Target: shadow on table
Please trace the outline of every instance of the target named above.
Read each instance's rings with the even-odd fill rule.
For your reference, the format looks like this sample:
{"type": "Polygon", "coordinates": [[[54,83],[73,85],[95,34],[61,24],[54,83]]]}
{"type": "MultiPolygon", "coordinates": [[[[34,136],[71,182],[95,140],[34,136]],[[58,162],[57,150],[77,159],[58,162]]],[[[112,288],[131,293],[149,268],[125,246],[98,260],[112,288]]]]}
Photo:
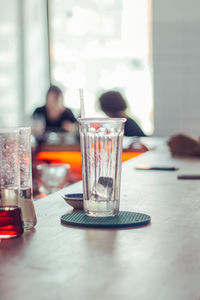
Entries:
{"type": "Polygon", "coordinates": [[[8,256],[13,258],[22,256],[23,257],[24,252],[28,246],[29,248],[34,234],[37,231],[35,230],[37,229],[33,228],[29,230],[25,230],[22,236],[15,238],[5,239],[1,239],[0,242],[0,255],[2,255],[2,257],[6,257],[8,256]]]}

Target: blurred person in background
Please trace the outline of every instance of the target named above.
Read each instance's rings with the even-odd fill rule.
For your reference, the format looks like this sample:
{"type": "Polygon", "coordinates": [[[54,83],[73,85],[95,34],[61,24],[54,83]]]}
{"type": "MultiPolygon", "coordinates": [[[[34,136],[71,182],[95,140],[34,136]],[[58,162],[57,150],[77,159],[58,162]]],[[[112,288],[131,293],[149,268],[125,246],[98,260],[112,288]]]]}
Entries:
{"type": "Polygon", "coordinates": [[[41,121],[37,123],[39,124],[40,122],[40,129],[40,135],[45,132],[49,132],[53,131],[60,132],[65,132],[72,133],[75,129],[76,118],[74,116],[71,110],[70,109],[65,107],[63,101],[63,94],[60,88],[56,86],[52,85],[51,85],[47,92],[46,99],[46,104],[43,106],[36,108],[32,115],[33,121],[41,121]]]}
{"type": "Polygon", "coordinates": [[[125,118],[128,120],[125,122],[124,135],[125,136],[136,136],[141,137],[145,136],[144,132],[142,130],[139,126],[133,119],[128,116],[126,112],[127,108],[127,104],[126,102],[120,93],[121,92],[115,91],[108,91],[104,93],[99,97],[99,103],[102,110],[107,116],[114,118],[125,118]]]}
{"type": "Polygon", "coordinates": [[[200,140],[191,136],[184,134],[177,134],[172,136],[171,136],[168,141],[169,150],[173,156],[200,156],[200,140]]]}

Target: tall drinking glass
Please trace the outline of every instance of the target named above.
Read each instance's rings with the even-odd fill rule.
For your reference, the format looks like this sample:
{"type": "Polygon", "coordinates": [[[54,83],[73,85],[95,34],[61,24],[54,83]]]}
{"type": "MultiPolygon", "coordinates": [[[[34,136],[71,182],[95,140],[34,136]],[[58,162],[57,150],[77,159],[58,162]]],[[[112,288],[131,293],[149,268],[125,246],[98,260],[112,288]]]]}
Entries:
{"type": "Polygon", "coordinates": [[[79,118],[79,126],[81,143],[82,165],[83,187],[83,191],[84,211],[88,216],[99,217],[113,216],[119,213],[120,194],[121,174],[122,142],[124,131],[124,124],[126,120],[125,118],[79,118]]]}
{"type": "Polygon", "coordinates": [[[19,145],[19,130],[12,128],[6,128],[4,129],[0,129],[0,239],[17,237],[23,234],[23,226],[21,216],[21,210],[18,206],[18,202],[20,182],[19,161],[19,155],[18,151],[19,145]]]}
{"type": "Polygon", "coordinates": [[[20,182],[19,201],[19,205],[21,209],[22,213],[22,219],[24,224],[24,228],[30,229],[31,228],[35,226],[37,222],[36,215],[33,202],[32,189],[32,170],[31,147],[31,128],[29,127],[20,127],[19,130],[19,151],[20,173],[20,182]]]}

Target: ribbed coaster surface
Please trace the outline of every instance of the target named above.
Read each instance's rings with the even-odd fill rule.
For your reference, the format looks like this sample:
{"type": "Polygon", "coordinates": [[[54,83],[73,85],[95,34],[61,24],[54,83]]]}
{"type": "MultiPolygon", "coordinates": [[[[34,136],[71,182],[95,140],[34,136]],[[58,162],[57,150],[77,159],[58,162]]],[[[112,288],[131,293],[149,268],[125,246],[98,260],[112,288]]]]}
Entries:
{"type": "Polygon", "coordinates": [[[84,227],[88,227],[109,228],[132,227],[140,226],[149,224],[151,220],[150,216],[145,214],[133,212],[124,211],[120,211],[119,214],[113,217],[89,217],[83,212],[74,212],[66,214],[61,217],[61,223],[67,225],[77,226],[84,227]]]}

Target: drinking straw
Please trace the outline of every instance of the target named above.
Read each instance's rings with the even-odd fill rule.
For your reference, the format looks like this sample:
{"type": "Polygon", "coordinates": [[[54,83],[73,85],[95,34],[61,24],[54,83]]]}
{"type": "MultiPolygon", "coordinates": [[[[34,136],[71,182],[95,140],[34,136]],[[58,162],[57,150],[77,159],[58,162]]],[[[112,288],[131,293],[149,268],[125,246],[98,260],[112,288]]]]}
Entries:
{"type": "Polygon", "coordinates": [[[83,88],[79,88],[80,102],[81,116],[81,118],[85,118],[85,114],[84,101],[83,92],[83,88]]]}

